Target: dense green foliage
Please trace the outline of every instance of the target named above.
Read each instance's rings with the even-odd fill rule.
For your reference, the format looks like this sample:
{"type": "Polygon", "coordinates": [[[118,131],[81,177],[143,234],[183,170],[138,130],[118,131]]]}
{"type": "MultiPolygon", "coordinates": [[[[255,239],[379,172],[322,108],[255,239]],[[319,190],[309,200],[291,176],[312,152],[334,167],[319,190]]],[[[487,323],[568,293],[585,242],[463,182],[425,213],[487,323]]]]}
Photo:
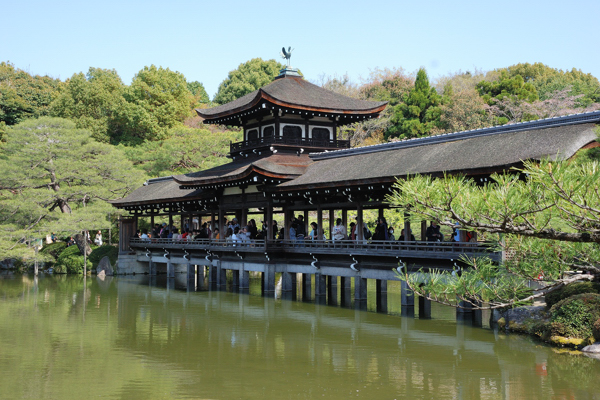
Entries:
{"type": "MultiPolygon", "coordinates": [[[[594,325],[600,318],[600,294],[584,293],[565,298],[550,308],[550,322],[543,328],[545,336],[560,336],[584,339],[587,339],[594,336],[594,325]]],[[[600,340],[598,336],[595,340],[600,340]]]]}
{"type": "Polygon", "coordinates": [[[437,92],[435,88],[430,86],[428,77],[424,69],[420,69],[417,74],[414,87],[403,100],[404,101],[393,107],[393,114],[391,118],[391,124],[386,133],[386,138],[396,138],[405,139],[424,136],[428,135],[435,127],[439,126],[439,121],[441,114],[441,107],[442,98],[437,92]]]}
{"type": "Polygon", "coordinates": [[[515,253],[500,266],[487,259],[464,260],[469,267],[454,275],[444,272],[434,272],[424,285],[418,274],[403,275],[413,290],[422,295],[445,304],[456,305],[455,294],[463,300],[472,301],[478,299],[489,302],[490,307],[497,308],[508,306],[542,296],[553,288],[578,281],[599,280],[600,274],[600,195],[596,189],[600,176],[600,165],[598,161],[575,163],[553,163],[545,161],[539,164],[527,163],[522,173],[528,177],[527,182],[517,176],[503,175],[492,176],[492,182],[482,187],[471,180],[458,176],[448,176],[442,179],[420,176],[396,183],[396,192],[387,198],[390,203],[424,219],[439,221],[441,225],[452,227],[457,221],[464,229],[477,231],[489,240],[496,240],[499,245],[515,253]],[[546,284],[529,298],[522,299],[521,293],[526,289],[528,280],[535,280],[541,277],[546,284]],[[566,274],[570,271],[583,271],[582,274],[566,274]]]}
{"type": "Polygon", "coordinates": [[[111,265],[115,267],[118,256],[118,248],[114,246],[107,245],[103,245],[94,249],[88,258],[89,261],[93,267],[93,269],[97,267],[101,259],[108,255],[111,265]]]}
{"type": "Polygon", "coordinates": [[[45,262],[47,267],[52,267],[59,256],[67,247],[65,242],[55,242],[57,243],[46,244],[38,253],[45,262]]]}
{"type": "Polygon", "coordinates": [[[254,91],[272,82],[275,77],[277,76],[284,65],[274,60],[265,61],[260,58],[255,58],[239,65],[237,69],[230,71],[227,78],[220,84],[217,92],[213,100],[216,104],[224,104],[234,100],[254,91]]]}
{"type": "Polygon", "coordinates": [[[591,293],[600,294],[600,283],[588,282],[576,282],[549,293],[545,296],[546,306],[549,308],[560,301],[569,297],[580,294],[587,293],[591,293]]]}
{"type": "Polygon", "coordinates": [[[61,82],[46,76],[42,77],[37,75],[33,76],[23,70],[15,69],[13,64],[6,62],[0,62],[0,125],[14,125],[28,118],[48,115],[50,105],[57,96],[61,82]]]}
{"type": "Polygon", "coordinates": [[[210,168],[220,165],[228,161],[226,157],[229,151],[229,141],[240,141],[242,136],[241,131],[226,131],[217,134],[206,129],[196,129],[184,127],[179,127],[170,131],[169,138],[161,141],[147,141],[135,147],[120,146],[127,157],[139,168],[145,171],[149,176],[154,177],[164,176],[187,173],[210,168]]]}
{"type": "Polygon", "coordinates": [[[57,116],[76,120],[77,127],[90,129],[95,139],[104,142],[136,144],[144,140],[157,140],[166,138],[169,129],[182,123],[187,117],[191,116],[192,107],[198,102],[188,88],[189,84],[201,97],[203,88],[200,83],[188,84],[182,74],[165,69],[152,66],[144,68],[136,74],[130,86],[124,86],[116,71],[90,68],[87,74],[76,74],[66,82],[66,89],[52,105],[52,114],[57,116]]]}
{"type": "Polygon", "coordinates": [[[5,256],[31,254],[30,249],[24,246],[28,238],[44,236],[48,232],[75,232],[90,228],[99,229],[108,227],[107,214],[116,212],[105,200],[122,197],[140,185],[145,178],[142,172],[134,168],[121,151],[111,145],[99,143],[92,139],[89,131],[76,128],[74,123],[64,119],[46,117],[24,121],[8,130],[5,143],[0,149],[0,167],[4,173],[0,176],[0,222],[3,226],[0,236],[0,250],[5,256]]]}
{"type": "MultiPolygon", "coordinates": [[[[53,268],[55,273],[82,274],[84,267],[84,256],[80,252],[77,246],[70,246],[60,253],[53,268]]],[[[88,270],[90,269],[90,265],[88,265],[88,270]]]]}

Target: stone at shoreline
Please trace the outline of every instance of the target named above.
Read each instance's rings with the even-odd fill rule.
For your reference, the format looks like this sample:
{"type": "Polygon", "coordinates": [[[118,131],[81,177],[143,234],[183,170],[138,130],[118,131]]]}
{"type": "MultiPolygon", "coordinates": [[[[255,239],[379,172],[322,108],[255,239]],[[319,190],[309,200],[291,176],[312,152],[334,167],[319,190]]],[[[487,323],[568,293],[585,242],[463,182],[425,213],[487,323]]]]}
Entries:
{"type": "Polygon", "coordinates": [[[112,276],[114,272],[108,256],[104,256],[100,261],[96,271],[99,276],[102,271],[107,276],[112,276]]]}
{"type": "Polygon", "coordinates": [[[582,351],[582,352],[598,354],[600,355],[600,342],[596,342],[596,343],[587,346],[580,350],[582,351]]]}
{"type": "Polygon", "coordinates": [[[507,331],[511,331],[527,333],[528,331],[527,323],[531,323],[533,321],[540,321],[545,319],[545,306],[524,306],[519,308],[510,309],[502,313],[501,317],[498,321],[500,328],[504,327],[507,331]]]}
{"type": "Polygon", "coordinates": [[[103,280],[106,276],[106,274],[104,270],[101,270],[101,271],[97,273],[97,277],[103,280]]]}

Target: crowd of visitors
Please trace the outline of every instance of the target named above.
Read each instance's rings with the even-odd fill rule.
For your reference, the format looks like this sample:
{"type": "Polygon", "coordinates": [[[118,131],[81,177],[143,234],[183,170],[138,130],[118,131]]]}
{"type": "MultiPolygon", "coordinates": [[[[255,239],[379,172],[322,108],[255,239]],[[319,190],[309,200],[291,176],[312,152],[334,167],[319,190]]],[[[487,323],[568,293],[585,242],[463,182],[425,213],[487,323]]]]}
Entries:
{"type": "MultiPolygon", "coordinates": [[[[249,220],[246,225],[240,225],[237,218],[223,220],[223,234],[217,227],[213,227],[210,222],[205,222],[197,229],[191,231],[186,223],[181,232],[174,226],[169,227],[167,223],[155,224],[151,231],[146,230],[138,231],[137,237],[149,241],[153,239],[171,239],[175,241],[202,240],[223,240],[237,245],[252,244],[259,240],[289,240],[300,246],[305,241],[327,240],[327,235],[314,221],[307,225],[303,215],[301,214],[291,219],[287,233],[283,227],[280,228],[274,219],[270,230],[267,221],[261,221],[259,226],[253,218],[249,220]]],[[[378,217],[373,234],[366,224],[364,224],[361,240],[366,243],[371,240],[378,241],[416,241],[415,237],[411,231],[406,232],[402,229],[397,239],[394,233],[394,227],[389,226],[384,217],[378,217]]],[[[359,240],[356,222],[351,222],[348,230],[341,218],[337,218],[331,230],[331,241],[351,241],[355,242],[359,240]]],[[[444,234],[440,231],[440,227],[436,221],[432,221],[425,234],[427,242],[444,242],[444,234]]],[[[96,236],[96,242],[102,242],[100,230],[96,236]]],[[[458,234],[453,233],[452,240],[458,240],[458,234]]]]}

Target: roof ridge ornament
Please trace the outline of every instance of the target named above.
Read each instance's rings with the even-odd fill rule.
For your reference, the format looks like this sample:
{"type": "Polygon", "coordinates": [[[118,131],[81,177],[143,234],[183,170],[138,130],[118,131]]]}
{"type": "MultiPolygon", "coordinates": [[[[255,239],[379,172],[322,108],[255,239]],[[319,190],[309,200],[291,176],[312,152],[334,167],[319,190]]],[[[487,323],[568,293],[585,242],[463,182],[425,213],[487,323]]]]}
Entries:
{"type": "Polygon", "coordinates": [[[290,47],[292,46],[289,46],[287,52],[285,48],[286,47],[282,47],[282,51],[281,54],[282,58],[286,60],[287,64],[287,68],[290,68],[290,62],[292,51],[295,50],[290,47]]]}

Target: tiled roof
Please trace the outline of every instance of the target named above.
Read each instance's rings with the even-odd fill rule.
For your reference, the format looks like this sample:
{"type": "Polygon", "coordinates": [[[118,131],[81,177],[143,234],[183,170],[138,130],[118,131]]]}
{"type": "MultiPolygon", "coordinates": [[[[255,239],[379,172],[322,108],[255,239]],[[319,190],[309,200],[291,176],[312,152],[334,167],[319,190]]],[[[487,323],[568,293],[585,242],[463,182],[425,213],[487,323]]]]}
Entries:
{"type": "Polygon", "coordinates": [[[360,148],[310,155],[316,162],[310,165],[303,175],[293,180],[280,184],[277,188],[281,190],[293,190],[328,185],[356,184],[370,180],[391,180],[411,174],[435,174],[461,172],[467,173],[477,170],[500,171],[504,168],[520,164],[523,160],[538,160],[547,158],[552,160],[567,159],[573,156],[575,152],[596,139],[595,123],[583,123],[570,125],[524,130],[514,130],[486,135],[464,136],[455,140],[431,140],[398,142],[389,145],[371,146],[367,148],[360,148]]]}
{"type": "Polygon", "coordinates": [[[368,114],[382,111],[387,102],[366,101],[347,97],[315,85],[299,77],[286,77],[276,80],[264,87],[226,104],[208,109],[197,109],[197,114],[206,119],[219,118],[248,110],[254,107],[262,100],[266,100],[284,107],[332,113],[349,114],[368,114]]]}
{"type": "Polygon", "coordinates": [[[177,182],[183,185],[203,185],[211,183],[233,181],[245,178],[254,172],[258,173],[265,176],[283,179],[291,179],[301,175],[305,171],[307,166],[313,162],[306,154],[297,155],[289,154],[274,154],[266,157],[258,158],[251,155],[247,158],[242,158],[227,164],[223,165],[207,170],[176,176],[174,178],[177,182]]]}

